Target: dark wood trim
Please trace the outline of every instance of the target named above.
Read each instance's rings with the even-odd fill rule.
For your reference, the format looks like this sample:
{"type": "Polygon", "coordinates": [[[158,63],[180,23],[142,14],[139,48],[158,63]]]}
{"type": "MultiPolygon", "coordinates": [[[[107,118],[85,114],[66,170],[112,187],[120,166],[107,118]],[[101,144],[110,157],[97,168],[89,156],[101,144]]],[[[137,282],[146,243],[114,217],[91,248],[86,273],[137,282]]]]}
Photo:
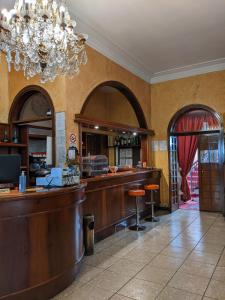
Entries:
{"type": "Polygon", "coordinates": [[[186,106],[176,112],[171,119],[168,125],[167,131],[169,136],[170,133],[174,133],[176,123],[181,116],[191,111],[197,110],[201,110],[206,111],[213,115],[218,121],[218,122],[222,128],[223,126],[223,121],[219,113],[218,113],[213,109],[208,106],[200,104],[193,104],[186,106]]]}
{"type": "Polygon", "coordinates": [[[23,144],[9,143],[0,142],[0,147],[5,147],[20,148],[25,148],[29,145],[26,144],[23,144]]]}
{"type": "Polygon", "coordinates": [[[76,114],[75,117],[75,122],[79,123],[83,125],[92,126],[98,125],[101,128],[110,130],[111,129],[117,130],[120,131],[137,132],[138,134],[154,136],[154,131],[152,130],[141,128],[134,127],[118,123],[106,121],[101,120],[87,117],[81,114],[76,114]]]}
{"type": "MultiPolygon", "coordinates": [[[[172,204],[171,183],[171,175],[170,168],[171,170],[170,151],[170,137],[173,136],[178,136],[195,135],[219,133],[220,135],[220,144],[223,157],[224,157],[224,125],[222,116],[220,114],[210,107],[205,105],[199,104],[193,104],[186,106],[176,112],[171,119],[168,125],[167,131],[168,151],[169,176],[169,195],[170,209],[172,212],[172,204]],[[189,112],[195,110],[201,110],[206,111],[213,115],[218,121],[219,126],[220,124],[220,128],[219,130],[215,130],[198,132],[187,132],[179,133],[175,132],[175,127],[176,123],[182,115],[189,112]]],[[[225,181],[221,180],[221,203],[224,203],[224,216],[225,214],[225,209],[224,188],[224,182],[225,181]]],[[[222,164],[221,167],[222,169],[222,164]]]]}
{"type": "Polygon", "coordinates": [[[47,139],[47,135],[42,135],[44,134],[40,135],[42,134],[38,135],[40,134],[29,134],[29,139],[38,140],[46,140],[47,139]]]}
{"type": "Polygon", "coordinates": [[[30,128],[39,129],[46,130],[50,130],[54,129],[51,127],[34,125],[21,124],[17,124],[22,127],[23,126],[28,126],[30,128]]]}
{"type": "MultiPolygon", "coordinates": [[[[10,109],[9,116],[9,122],[11,126],[11,132],[14,125],[15,126],[26,128],[30,127],[31,128],[47,129],[52,130],[52,152],[53,164],[54,166],[56,161],[55,132],[55,111],[52,99],[51,98],[47,91],[41,87],[36,85],[29,85],[31,86],[27,86],[20,91],[15,97],[10,109]],[[24,105],[28,99],[31,95],[35,94],[36,93],[41,93],[47,100],[49,104],[51,109],[52,115],[51,117],[47,117],[27,120],[19,120],[20,113],[24,105]],[[49,127],[43,128],[46,126],[40,126],[30,125],[27,123],[34,123],[44,121],[49,121],[47,120],[52,120],[52,128],[47,128],[49,127]]],[[[29,158],[27,157],[27,162],[28,166],[27,167],[29,166],[29,158]]],[[[27,152],[27,156],[29,155],[28,150],[27,152]]],[[[27,132],[28,134],[28,129],[27,132]]]]}
{"type": "Polygon", "coordinates": [[[13,103],[11,106],[9,114],[9,123],[12,123],[13,121],[17,121],[19,120],[19,116],[23,106],[30,96],[36,93],[41,93],[48,101],[51,108],[52,114],[53,119],[54,117],[54,113],[55,111],[53,103],[51,98],[47,91],[41,87],[36,85],[29,85],[24,88],[18,93],[14,99],[13,103]]]}
{"type": "Polygon", "coordinates": [[[81,111],[81,115],[83,115],[88,104],[94,92],[98,89],[106,86],[113,87],[120,91],[127,99],[133,108],[139,123],[140,127],[143,128],[147,129],[148,127],[144,113],[140,104],[138,100],[132,91],[126,86],[120,82],[116,81],[106,81],[96,86],[89,95],[86,100],[83,106],[81,111]]]}
{"type": "Polygon", "coordinates": [[[218,130],[211,130],[207,131],[203,131],[189,132],[178,132],[170,133],[170,136],[196,136],[201,135],[212,134],[219,133],[222,131],[218,130]]]}
{"type": "Polygon", "coordinates": [[[102,129],[97,130],[93,128],[87,127],[82,127],[82,132],[84,133],[88,133],[103,135],[113,136],[117,136],[117,133],[114,131],[104,130],[100,130],[102,129]]]}
{"type": "Polygon", "coordinates": [[[45,118],[39,118],[33,119],[19,120],[11,122],[14,124],[20,125],[24,124],[28,124],[29,127],[29,123],[35,123],[45,121],[53,120],[53,117],[43,117],[45,118]]]}
{"type": "Polygon", "coordinates": [[[51,299],[60,292],[72,283],[77,276],[84,253],[83,240],[83,218],[82,205],[85,200],[85,191],[86,183],[79,186],[51,190],[47,192],[31,192],[23,193],[13,192],[9,194],[0,195],[0,223],[1,241],[0,254],[1,260],[0,264],[1,268],[0,277],[0,299],[9,300],[44,300],[51,299]]]}

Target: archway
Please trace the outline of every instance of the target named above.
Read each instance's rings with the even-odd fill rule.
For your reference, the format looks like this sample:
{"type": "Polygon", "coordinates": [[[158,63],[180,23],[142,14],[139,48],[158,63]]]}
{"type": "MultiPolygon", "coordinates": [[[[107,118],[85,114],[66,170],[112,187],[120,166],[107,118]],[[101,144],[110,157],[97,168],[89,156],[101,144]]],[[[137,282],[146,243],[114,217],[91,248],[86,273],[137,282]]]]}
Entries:
{"type": "Polygon", "coordinates": [[[54,120],[54,112],[55,112],[53,103],[51,98],[47,91],[41,87],[36,85],[29,85],[31,86],[27,86],[20,91],[16,96],[14,99],[10,109],[9,116],[9,122],[19,121],[21,111],[25,104],[29,99],[31,97],[38,94],[42,95],[43,99],[45,99],[49,106],[52,112],[52,116],[54,120]]]}
{"type": "Polygon", "coordinates": [[[25,170],[30,178],[30,183],[35,183],[35,176],[41,176],[41,171],[37,172],[39,163],[44,176],[44,167],[55,165],[55,112],[52,100],[47,91],[40,86],[32,85],[24,88],[17,94],[11,106],[9,116],[9,123],[11,124],[12,130],[18,137],[27,147],[22,154],[22,159],[25,170]]]}
{"type": "Polygon", "coordinates": [[[117,81],[106,81],[96,86],[90,93],[85,101],[81,110],[81,115],[83,115],[88,105],[91,100],[94,93],[98,90],[104,87],[110,87],[114,88],[124,95],[132,107],[135,113],[140,127],[146,129],[148,128],[147,122],[144,113],[140,104],[138,100],[134,94],[128,87],[121,83],[117,81]]]}
{"type": "Polygon", "coordinates": [[[209,107],[204,105],[197,104],[184,107],[176,113],[171,120],[168,127],[169,168],[169,176],[170,202],[171,210],[173,211],[179,208],[182,201],[186,204],[186,202],[193,200],[192,195],[199,198],[200,204],[200,210],[215,211],[222,211],[224,206],[224,193],[223,172],[224,150],[224,136],[223,119],[218,113],[209,107]],[[194,189],[199,189],[199,194],[194,192],[194,189]],[[192,176],[192,171],[196,177],[192,176]],[[193,184],[196,179],[196,184],[193,184]]]}
{"type": "Polygon", "coordinates": [[[75,121],[79,123],[79,140],[81,141],[79,151],[82,157],[90,155],[104,155],[108,157],[110,165],[118,165],[135,166],[140,165],[140,161],[147,163],[148,159],[148,135],[153,135],[153,131],[148,129],[146,119],[140,103],[132,91],[122,83],[115,81],[106,81],[96,86],[91,92],[86,99],[79,115],[76,115],[75,121]],[[128,148],[131,150],[127,151],[123,148],[128,148]]]}

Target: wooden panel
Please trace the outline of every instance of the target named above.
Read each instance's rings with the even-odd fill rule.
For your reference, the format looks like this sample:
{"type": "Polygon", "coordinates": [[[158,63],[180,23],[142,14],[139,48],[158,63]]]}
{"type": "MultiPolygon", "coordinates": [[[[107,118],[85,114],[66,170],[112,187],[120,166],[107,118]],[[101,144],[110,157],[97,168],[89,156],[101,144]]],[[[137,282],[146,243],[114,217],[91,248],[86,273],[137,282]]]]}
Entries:
{"type": "MultiPolygon", "coordinates": [[[[114,226],[134,216],[134,212],[132,211],[135,207],[135,199],[128,196],[128,190],[139,187],[143,188],[144,185],[150,183],[155,183],[160,185],[161,170],[139,170],[141,171],[127,172],[121,172],[121,174],[113,176],[107,176],[103,177],[99,176],[95,178],[87,179],[86,200],[83,205],[84,214],[93,214],[95,217],[95,232],[97,240],[104,238],[114,232],[114,226]]],[[[149,213],[149,207],[145,205],[146,196],[140,202],[140,207],[143,214],[149,213]]],[[[157,191],[154,198],[158,207],[160,204],[160,191],[157,191]]]]}
{"type": "Polygon", "coordinates": [[[47,193],[15,194],[6,196],[0,195],[0,271],[0,299],[15,300],[46,300],[51,298],[62,290],[73,281],[79,269],[79,265],[83,255],[83,216],[81,203],[84,201],[84,185],[75,188],[61,189],[47,193]]]}
{"type": "Polygon", "coordinates": [[[220,134],[211,134],[209,135],[205,135],[199,136],[199,181],[200,203],[200,210],[211,211],[222,211],[223,207],[223,183],[222,154],[220,142],[220,134]]]}

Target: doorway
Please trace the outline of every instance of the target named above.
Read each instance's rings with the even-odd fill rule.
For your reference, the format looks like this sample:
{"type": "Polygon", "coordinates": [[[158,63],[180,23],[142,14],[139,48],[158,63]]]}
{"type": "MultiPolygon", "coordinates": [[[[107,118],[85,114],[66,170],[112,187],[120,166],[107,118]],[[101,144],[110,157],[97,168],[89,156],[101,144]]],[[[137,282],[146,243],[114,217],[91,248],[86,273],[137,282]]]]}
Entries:
{"type": "Polygon", "coordinates": [[[171,212],[179,208],[184,209],[219,212],[224,210],[224,190],[223,173],[224,151],[224,135],[223,124],[221,116],[210,108],[202,105],[191,105],[184,108],[176,113],[170,122],[168,129],[169,161],[170,187],[170,200],[171,212]]]}
{"type": "MultiPolygon", "coordinates": [[[[180,199],[180,204],[179,208],[181,209],[188,210],[193,210],[198,211],[200,210],[199,193],[199,151],[197,148],[193,163],[192,164],[190,172],[188,173],[187,180],[190,191],[190,199],[186,201],[182,201],[182,199],[180,199]]],[[[182,196],[181,192],[180,190],[180,193],[182,196]]]]}

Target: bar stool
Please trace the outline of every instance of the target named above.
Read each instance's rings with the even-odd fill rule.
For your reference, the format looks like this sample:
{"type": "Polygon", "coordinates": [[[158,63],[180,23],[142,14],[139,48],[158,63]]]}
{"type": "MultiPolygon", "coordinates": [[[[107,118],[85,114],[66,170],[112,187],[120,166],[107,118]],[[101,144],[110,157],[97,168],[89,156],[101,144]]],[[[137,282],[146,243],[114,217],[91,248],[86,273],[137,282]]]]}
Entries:
{"type": "Polygon", "coordinates": [[[154,210],[154,204],[155,206],[154,197],[154,191],[155,193],[158,189],[159,191],[159,185],[154,184],[151,184],[144,186],[145,191],[150,192],[150,202],[146,202],[146,204],[151,205],[151,217],[149,217],[145,218],[145,221],[150,222],[159,222],[159,218],[155,217],[154,210]]]}
{"type": "Polygon", "coordinates": [[[139,189],[135,189],[137,190],[130,190],[128,191],[128,195],[131,197],[135,197],[136,201],[136,224],[132,226],[129,227],[130,230],[137,231],[141,231],[145,230],[146,227],[145,226],[141,226],[140,223],[139,206],[139,198],[145,196],[145,190],[139,189]]]}

